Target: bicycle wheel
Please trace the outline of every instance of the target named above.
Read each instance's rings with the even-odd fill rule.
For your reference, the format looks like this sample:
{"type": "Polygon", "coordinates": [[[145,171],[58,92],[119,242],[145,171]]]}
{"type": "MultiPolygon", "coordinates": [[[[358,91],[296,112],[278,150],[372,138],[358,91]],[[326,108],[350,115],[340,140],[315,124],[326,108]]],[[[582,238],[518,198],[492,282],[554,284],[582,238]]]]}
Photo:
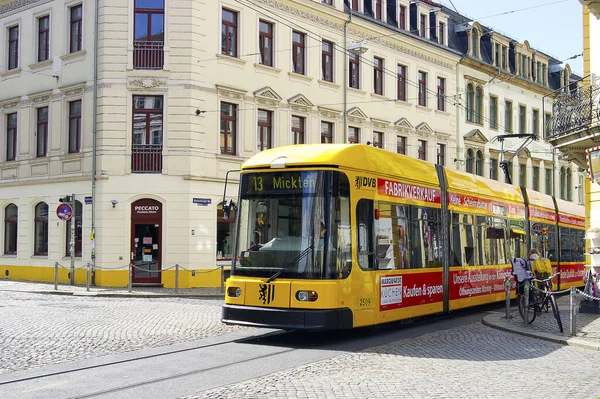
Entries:
{"type": "MultiPolygon", "coordinates": [[[[525,319],[525,296],[523,295],[519,295],[517,299],[518,307],[521,318],[525,319]]],[[[529,306],[529,310],[527,313],[528,319],[527,323],[530,324],[535,320],[536,316],[536,312],[534,307],[532,303],[530,303],[529,306]]]]}
{"type": "Polygon", "coordinates": [[[551,305],[555,318],[557,321],[558,326],[561,333],[563,332],[563,328],[562,321],[560,317],[559,310],[554,295],[550,295],[549,301],[551,305]]]}

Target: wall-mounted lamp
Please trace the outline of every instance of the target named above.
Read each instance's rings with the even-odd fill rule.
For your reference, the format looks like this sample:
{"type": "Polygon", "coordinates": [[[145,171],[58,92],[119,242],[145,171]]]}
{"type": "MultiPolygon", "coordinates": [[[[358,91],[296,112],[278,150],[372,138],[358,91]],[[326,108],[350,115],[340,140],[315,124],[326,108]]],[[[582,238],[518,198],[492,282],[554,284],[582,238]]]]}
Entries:
{"type": "Polygon", "coordinates": [[[457,159],[455,158],[453,161],[453,162],[458,164],[463,165],[465,164],[465,160],[457,159]]]}
{"type": "Polygon", "coordinates": [[[195,112],[198,117],[201,113],[205,113],[206,111],[198,109],[197,108],[195,112]]]}
{"type": "Polygon", "coordinates": [[[353,54],[358,55],[365,53],[368,49],[364,43],[360,42],[356,42],[354,43],[350,43],[347,48],[347,51],[353,54]]]}
{"type": "Polygon", "coordinates": [[[113,200],[110,201],[112,205],[113,208],[115,208],[118,203],[118,201],[113,199],[113,200]]]}

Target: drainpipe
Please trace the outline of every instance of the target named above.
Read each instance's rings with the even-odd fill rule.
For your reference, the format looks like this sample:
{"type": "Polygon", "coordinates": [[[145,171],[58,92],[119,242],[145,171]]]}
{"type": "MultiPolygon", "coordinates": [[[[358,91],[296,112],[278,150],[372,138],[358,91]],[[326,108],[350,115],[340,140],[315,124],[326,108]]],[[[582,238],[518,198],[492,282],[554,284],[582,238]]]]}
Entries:
{"type": "Polygon", "coordinates": [[[92,180],[91,195],[92,193],[91,230],[90,234],[91,242],[91,255],[92,273],[91,284],[95,286],[95,257],[95,245],[96,239],[95,235],[96,201],[96,171],[97,165],[96,161],[97,143],[97,100],[98,78],[98,36],[99,0],[95,0],[94,23],[94,44],[93,71],[93,101],[92,124],[92,180]]]}
{"type": "Polygon", "coordinates": [[[344,75],[344,85],[343,92],[344,98],[343,117],[344,133],[343,131],[344,138],[344,142],[346,142],[347,132],[348,132],[347,117],[347,103],[348,81],[348,69],[347,48],[347,44],[348,26],[351,22],[352,18],[352,11],[350,8],[349,13],[349,19],[345,22],[344,27],[344,69],[343,67],[344,75]]]}

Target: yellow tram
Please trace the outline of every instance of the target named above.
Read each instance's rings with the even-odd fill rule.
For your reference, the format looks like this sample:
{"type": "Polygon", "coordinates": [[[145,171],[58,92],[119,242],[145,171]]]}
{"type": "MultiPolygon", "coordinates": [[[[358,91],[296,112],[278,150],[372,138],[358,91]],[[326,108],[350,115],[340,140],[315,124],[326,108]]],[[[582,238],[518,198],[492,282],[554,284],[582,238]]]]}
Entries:
{"type": "Polygon", "coordinates": [[[525,256],[528,248],[540,248],[561,275],[554,285],[558,289],[583,284],[584,266],[584,208],[540,193],[360,144],[317,144],[280,147],[260,152],[244,163],[240,177],[234,257],[226,288],[222,317],[223,323],[276,328],[318,330],[356,328],[505,300],[505,277],[510,276],[510,257],[525,256]]]}

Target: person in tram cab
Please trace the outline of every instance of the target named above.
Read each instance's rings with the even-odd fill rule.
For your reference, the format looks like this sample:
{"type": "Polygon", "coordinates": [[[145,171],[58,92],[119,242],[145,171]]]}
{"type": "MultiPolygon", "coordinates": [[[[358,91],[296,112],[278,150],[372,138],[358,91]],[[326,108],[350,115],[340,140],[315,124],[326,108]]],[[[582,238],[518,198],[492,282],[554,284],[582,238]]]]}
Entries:
{"type": "MultiPolygon", "coordinates": [[[[528,260],[530,264],[531,270],[534,275],[536,279],[544,279],[549,277],[552,273],[552,269],[551,265],[550,260],[545,258],[541,258],[538,250],[534,248],[529,251],[528,260]]],[[[549,288],[551,288],[551,282],[549,282],[549,288]]]]}

